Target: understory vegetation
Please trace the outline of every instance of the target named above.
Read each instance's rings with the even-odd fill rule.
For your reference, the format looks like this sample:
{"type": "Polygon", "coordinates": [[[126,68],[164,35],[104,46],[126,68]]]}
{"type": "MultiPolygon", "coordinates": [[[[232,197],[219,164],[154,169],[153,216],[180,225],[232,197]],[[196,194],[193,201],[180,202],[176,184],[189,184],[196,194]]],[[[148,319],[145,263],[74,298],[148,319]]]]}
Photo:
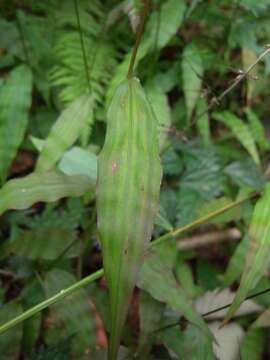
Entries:
{"type": "Polygon", "coordinates": [[[270,358],[269,336],[270,320],[270,187],[269,183],[270,171],[270,0],[12,0],[0,0],[0,360],[134,359],[145,360],[177,359],[200,360],[261,360],[270,358]]]}

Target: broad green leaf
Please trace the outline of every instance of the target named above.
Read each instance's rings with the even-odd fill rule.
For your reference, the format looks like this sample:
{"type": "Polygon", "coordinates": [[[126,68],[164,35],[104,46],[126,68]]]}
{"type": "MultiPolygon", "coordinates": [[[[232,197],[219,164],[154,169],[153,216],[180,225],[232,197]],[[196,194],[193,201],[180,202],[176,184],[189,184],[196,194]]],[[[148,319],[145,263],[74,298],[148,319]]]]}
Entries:
{"type": "MultiPolygon", "coordinates": [[[[213,338],[206,324],[194,308],[192,303],[183,289],[178,283],[173,273],[171,264],[162,260],[162,256],[164,259],[164,245],[158,251],[158,246],[148,251],[143,267],[140,273],[140,277],[138,282],[138,286],[149,293],[153,298],[170,306],[175,311],[182,315],[189,321],[199,327],[210,340],[213,338]]],[[[176,244],[171,240],[174,245],[176,244]]]]}
{"type": "MultiPolygon", "coordinates": [[[[59,162],[58,167],[63,173],[70,176],[74,176],[79,175],[88,176],[93,184],[95,184],[97,179],[97,156],[93,153],[82,148],[77,146],[74,146],[69,150],[64,153],[59,162]]],[[[40,153],[44,145],[45,141],[34,137],[30,137],[32,142],[40,153]]]]}
{"type": "Polygon", "coordinates": [[[7,177],[9,168],[16,155],[18,149],[24,137],[28,121],[28,113],[32,99],[32,73],[29,67],[25,65],[20,65],[12,70],[7,81],[4,86],[0,88],[0,183],[3,183],[7,177]]]}
{"type": "Polygon", "coordinates": [[[158,203],[162,172],[159,154],[157,121],[138,79],[132,78],[124,81],[117,89],[108,111],[108,126],[104,146],[98,158],[97,206],[98,222],[98,227],[103,253],[103,262],[110,295],[110,303],[111,319],[109,352],[108,359],[115,360],[117,356],[121,335],[133,289],[152,233],[154,218],[158,209],[158,203]]]}
{"type": "Polygon", "coordinates": [[[64,217],[57,213],[53,213],[53,217],[46,214],[46,218],[42,222],[38,222],[29,230],[20,231],[17,235],[15,239],[10,241],[7,245],[9,251],[17,255],[31,259],[38,259],[53,260],[60,256],[71,258],[78,255],[78,242],[75,247],[74,243],[76,239],[76,232],[73,224],[68,222],[69,218],[64,214],[64,217]],[[65,218],[66,223],[62,223],[65,218]]]}
{"type": "Polygon", "coordinates": [[[159,10],[153,12],[146,29],[146,38],[150,36],[152,41],[152,46],[155,46],[160,49],[164,47],[176,33],[178,29],[181,25],[184,18],[186,7],[184,0],[168,0],[163,2],[159,10]]]}
{"type": "Polygon", "coordinates": [[[140,331],[138,351],[138,355],[139,359],[145,359],[145,357],[150,351],[156,335],[155,331],[160,325],[161,320],[163,313],[165,309],[165,304],[160,302],[156,300],[150,295],[146,292],[141,290],[140,293],[140,306],[139,310],[140,318],[140,331]]]}
{"type": "Polygon", "coordinates": [[[269,264],[270,244],[270,216],[269,218],[270,210],[270,184],[268,184],[260,200],[256,203],[249,231],[249,239],[248,250],[244,268],[238,291],[237,292],[232,305],[231,305],[223,322],[227,322],[232,317],[247,295],[249,291],[253,289],[264,273],[269,264]]]}
{"type": "Polygon", "coordinates": [[[74,339],[74,336],[70,336],[60,341],[48,346],[41,345],[32,355],[30,359],[31,360],[66,360],[70,358],[71,354],[71,349],[72,343],[74,339]]]}
{"type": "Polygon", "coordinates": [[[165,346],[171,350],[176,354],[176,359],[201,360],[214,360],[215,358],[213,351],[213,348],[211,340],[203,334],[201,330],[196,326],[192,324],[188,324],[184,331],[180,331],[179,327],[175,327],[165,330],[162,334],[162,338],[165,346]]]}
{"type": "MultiPolygon", "coordinates": [[[[12,360],[18,358],[20,353],[21,342],[23,334],[22,328],[22,324],[19,324],[16,328],[11,331],[5,333],[0,335],[0,340],[1,360],[12,360]]],[[[14,301],[10,301],[10,302],[0,307],[0,324],[3,324],[14,317],[20,314],[22,311],[21,305],[20,305],[14,301]]]]}
{"type": "Polygon", "coordinates": [[[200,209],[202,206],[204,202],[201,196],[196,192],[192,190],[184,188],[180,188],[180,190],[178,193],[177,212],[176,217],[177,215],[177,227],[181,227],[192,222],[197,218],[198,218],[200,209]]]}
{"type": "Polygon", "coordinates": [[[199,133],[202,138],[203,142],[206,147],[209,145],[211,138],[210,128],[208,111],[207,110],[207,105],[206,101],[202,98],[199,98],[197,103],[196,114],[197,120],[196,122],[198,130],[199,133]]]}
{"type": "Polygon", "coordinates": [[[213,114],[213,118],[219,121],[220,121],[230,128],[234,135],[248,152],[251,156],[255,163],[258,165],[260,164],[260,161],[256,146],[253,135],[248,125],[246,124],[239,118],[232,113],[231,113],[227,111],[225,112],[219,113],[215,113],[213,114]]]}
{"type": "Polygon", "coordinates": [[[183,88],[185,99],[186,106],[187,110],[187,120],[190,121],[193,111],[199,96],[202,82],[201,78],[203,74],[203,66],[202,61],[199,50],[194,43],[189,43],[185,48],[183,52],[182,59],[182,68],[183,88]]]}
{"type": "Polygon", "coordinates": [[[93,101],[91,95],[85,94],[75,100],[62,112],[56,122],[53,126],[43,146],[37,162],[36,169],[39,172],[44,172],[53,168],[56,163],[67,149],[76,141],[81,134],[88,121],[88,118],[92,116],[92,103],[93,101]]]}
{"type": "Polygon", "coordinates": [[[161,89],[156,82],[152,81],[147,84],[146,89],[146,93],[149,100],[153,109],[155,115],[158,121],[159,137],[159,144],[161,153],[166,145],[166,141],[168,137],[168,131],[171,125],[171,114],[167,96],[161,89]]]}
{"type": "Polygon", "coordinates": [[[209,201],[221,194],[224,188],[224,176],[221,171],[221,161],[214,146],[208,146],[206,149],[201,142],[194,141],[182,146],[182,161],[184,162],[186,169],[182,176],[180,185],[182,191],[195,191],[203,199],[209,201]]]}
{"type": "Polygon", "coordinates": [[[252,159],[248,158],[249,159],[241,159],[243,160],[233,162],[224,168],[224,173],[230,177],[231,181],[240,187],[247,187],[251,189],[257,190],[261,190],[265,184],[266,180],[252,159]]]}
{"type": "Polygon", "coordinates": [[[250,125],[251,130],[256,141],[257,141],[258,145],[262,151],[269,149],[270,144],[266,137],[264,127],[257,115],[249,108],[245,108],[245,112],[250,125]]]}
{"type": "MultiPolygon", "coordinates": [[[[52,321],[52,327],[45,332],[46,344],[52,344],[66,337],[73,335],[72,348],[71,352],[74,359],[79,359],[86,354],[91,354],[91,348],[94,349],[96,340],[96,331],[95,318],[91,306],[91,302],[84,289],[80,289],[61,302],[51,306],[48,321],[52,321]]],[[[75,283],[76,279],[73,275],[65,271],[58,269],[54,269],[47,273],[43,284],[45,289],[46,297],[52,296],[61,290],[75,283]]]]}
{"type": "Polygon", "coordinates": [[[268,0],[261,0],[258,2],[254,0],[240,0],[238,4],[251,11],[255,14],[253,15],[258,15],[258,14],[267,10],[270,6],[270,1],[268,0]]]}
{"type": "Polygon", "coordinates": [[[250,358],[251,353],[252,355],[252,360],[261,360],[262,358],[264,347],[264,339],[265,335],[262,329],[256,329],[250,328],[246,333],[243,341],[241,345],[241,350],[242,360],[249,360],[250,358]]]}
{"type": "Polygon", "coordinates": [[[88,177],[84,176],[68,176],[63,174],[58,171],[50,171],[42,174],[38,173],[34,173],[25,177],[8,181],[0,190],[0,214],[10,209],[18,209],[20,210],[28,208],[37,202],[53,202],[61,198],[66,197],[80,196],[93,189],[95,184],[91,183],[88,177]]]}
{"type": "Polygon", "coordinates": [[[58,165],[58,167],[61,171],[67,175],[72,176],[76,176],[81,175],[86,176],[90,178],[91,183],[95,184],[97,179],[97,156],[90,152],[79,147],[75,146],[70,149],[70,150],[65,152],[58,165]]]}

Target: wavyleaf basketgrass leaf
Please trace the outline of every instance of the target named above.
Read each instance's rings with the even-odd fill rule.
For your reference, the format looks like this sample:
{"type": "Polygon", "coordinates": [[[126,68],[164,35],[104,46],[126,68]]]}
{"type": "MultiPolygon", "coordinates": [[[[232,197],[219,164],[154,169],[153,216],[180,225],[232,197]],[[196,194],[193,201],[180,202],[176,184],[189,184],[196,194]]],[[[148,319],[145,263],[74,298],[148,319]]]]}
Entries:
{"type": "Polygon", "coordinates": [[[262,197],[256,204],[254,210],[249,232],[249,242],[245,264],[239,288],[233,302],[228,311],[223,323],[229,321],[241,304],[247,295],[249,291],[253,289],[260,279],[269,264],[270,244],[270,184],[268,184],[262,197]]]}
{"type": "Polygon", "coordinates": [[[136,281],[138,272],[142,264],[144,254],[150,241],[154,218],[157,211],[162,171],[159,155],[157,121],[153,114],[151,107],[139,82],[135,77],[124,81],[117,89],[108,111],[108,127],[104,146],[98,158],[97,205],[98,219],[98,228],[103,251],[103,261],[105,273],[109,288],[111,309],[111,316],[109,355],[110,360],[116,360],[121,336],[121,331],[124,324],[129,304],[136,281]]]}
{"type": "Polygon", "coordinates": [[[92,98],[90,94],[84,94],[72,102],[60,115],[56,122],[53,126],[43,146],[35,169],[39,172],[44,172],[50,170],[56,163],[67,149],[72,146],[81,134],[88,121],[88,118],[92,116],[92,98]]]}
{"type": "Polygon", "coordinates": [[[89,179],[89,177],[83,176],[67,176],[58,171],[50,171],[42,174],[34,173],[23,178],[15,179],[8,181],[0,190],[0,215],[4,212],[10,209],[27,209],[35,203],[38,202],[52,202],[64,197],[75,196],[80,196],[90,190],[93,190],[94,186],[89,179]]]}
{"type": "Polygon", "coordinates": [[[20,65],[11,71],[10,75],[7,81],[0,91],[0,151],[0,183],[3,183],[7,177],[9,168],[24,137],[28,121],[28,113],[32,100],[31,92],[32,90],[32,73],[30,68],[25,65],[20,65]]]}

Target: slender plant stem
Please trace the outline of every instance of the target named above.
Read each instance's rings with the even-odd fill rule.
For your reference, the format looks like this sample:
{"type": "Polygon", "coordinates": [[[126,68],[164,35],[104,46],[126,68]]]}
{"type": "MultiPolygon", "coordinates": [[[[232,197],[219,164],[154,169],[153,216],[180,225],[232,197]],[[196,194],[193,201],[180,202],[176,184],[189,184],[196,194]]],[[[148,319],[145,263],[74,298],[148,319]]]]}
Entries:
{"type": "Polygon", "coordinates": [[[146,20],[149,12],[150,4],[150,0],[144,0],[144,9],[141,15],[140,21],[136,34],[136,40],[132,53],[128,71],[127,78],[131,79],[130,78],[133,76],[133,71],[137,53],[140,45],[143,33],[146,20]]]}
{"type": "MultiPolygon", "coordinates": [[[[225,305],[212,310],[201,314],[202,317],[206,317],[213,314],[228,308],[233,304],[231,303],[229,303],[225,305]]],[[[250,295],[245,298],[244,301],[249,300],[262,295],[269,292],[270,291],[270,287],[266,289],[261,291],[250,295]]],[[[154,330],[154,332],[158,332],[163,331],[168,329],[179,325],[179,321],[172,323],[158,329],[154,330]]]]}
{"type": "Polygon", "coordinates": [[[89,70],[86,53],[84,41],[82,30],[79,13],[78,0],[74,0],[74,5],[76,16],[78,26],[80,37],[81,46],[83,57],[84,64],[86,76],[89,92],[91,91],[90,78],[89,74],[89,70]]]}
{"type": "Polygon", "coordinates": [[[169,238],[176,238],[180,236],[181,234],[194,228],[204,223],[208,220],[220,215],[233,208],[258,195],[258,193],[252,193],[247,196],[242,198],[227,205],[219,209],[201,217],[191,223],[188,224],[182,227],[172,231],[164,235],[152,243],[152,246],[155,246],[168,239],[169,238]]]}
{"type": "Polygon", "coordinates": [[[0,327],[0,334],[8,330],[34,315],[39,312],[51,305],[63,299],[77,290],[86,286],[92,282],[103,276],[104,272],[103,269],[101,269],[79,281],[67,288],[62,290],[53,296],[38,304],[26,311],[20,315],[9,321],[0,327]]]}
{"type": "MultiPolygon", "coordinates": [[[[62,290],[53,296],[38,304],[26,311],[20,315],[7,322],[0,327],[0,334],[10,329],[39,312],[51,305],[63,299],[75,291],[88,285],[94,281],[100,278],[104,275],[104,271],[105,270],[101,269],[97,271],[79,281],[67,288],[62,290]]],[[[177,237],[184,232],[190,230],[196,226],[200,225],[208,220],[221,214],[228,210],[233,208],[250,199],[259,194],[257,193],[253,193],[220,209],[202,217],[198,219],[192,223],[187,225],[183,227],[170,232],[156,240],[151,243],[150,246],[151,247],[155,246],[166,240],[177,237]]]]}
{"type": "Polygon", "coordinates": [[[210,102],[206,109],[195,118],[195,121],[197,121],[205,115],[208,111],[213,109],[216,105],[220,104],[223,99],[241,82],[246,78],[249,74],[265,56],[269,54],[270,50],[270,48],[267,44],[266,48],[259,56],[253,64],[251,64],[247,70],[241,74],[237,76],[233,83],[226,89],[217,97],[213,97],[210,101],[210,102]]]}

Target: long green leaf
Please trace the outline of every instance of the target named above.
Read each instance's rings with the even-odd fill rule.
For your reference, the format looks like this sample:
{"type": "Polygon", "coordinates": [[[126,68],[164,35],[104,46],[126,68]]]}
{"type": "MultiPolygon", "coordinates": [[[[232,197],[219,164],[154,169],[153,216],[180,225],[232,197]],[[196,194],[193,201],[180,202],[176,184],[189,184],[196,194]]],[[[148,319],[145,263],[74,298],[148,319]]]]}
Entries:
{"type": "MultiPolygon", "coordinates": [[[[42,302],[38,304],[21,314],[20,316],[16,317],[0,326],[0,334],[1,334],[21,323],[23,321],[30,318],[37,313],[51,305],[63,299],[77,290],[86,286],[92,282],[100,278],[104,275],[103,268],[97,271],[79,281],[74,284],[42,302]]],[[[178,237],[185,232],[190,230],[206,222],[210,219],[217,216],[234,207],[239,205],[249,199],[255,196],[252,193],[251,195],[231,203],[223,208],[216,211],[208,215],[206,215],[183,227],[169,232],[161,237],[150,244],[150,248],[157,246],[163,242],[173,240],[171,239],[178,237]]]]}
{"type": "Polygon", "coordinates": [[[159,135],[159,142],[160,152],[164,149],[168,135],[168,130],[171,125],[171,112],[167,96],[159,86],[156,82],[152,81],[147,84],[146,88],[146,92],[156,117],[158,121],[159,135]]]}
{"type": "Polygon", "coordinates": [[[75,100],[62,112],[56,122],[53,126],[43,146],[37,163],[36,170],[39,172],[44,172],[51,169],[61,157],[66,150],[78,139],[83,129],[87,124],[88,118],[92,116],[92,105],[93,101],[91,95],[85,94],[75,100]]]}
{"type": "Polygon", "coordinates": [[[178,283],[168,262],[168,257],[164,255],[166,249],[159,245],[159,246],[151,249],[148,253],[142,269],[140,275],[138,286],[152,295],[151,296],[159,301],[167,304],[174,310],[182,314],[192,323],[198,326],[210,340],[214,340],[207,326],[199,314],[197,313],[187,295],[178,283]],[[157,248],[161,247],[160,250],[157,248]]]}
{"type": "Polygon", "coordinates": [[[229,309],[223,323],[225,323],[232,317],[243,301],[249,292],[258,282],[268,266],[270,257],[270,184],[268,184],[262,197],[256,204],[254,210],[250,228],[249,231],[249,241],[247,255],[245,265],[240,283],[240,285],[233,302],[229,309]]]}
{"type": "Polygon", "coordinates": [[[265,132],[263,125],[256,114],[249,108],[248,107],[245,111],[248,120],[254,137],[258,144],[258,145],[262,151],[269,149],[270,144],[266,137],[265,132]]]}
{"type": "Polygon", "coordinates": [[[0,215],[4,212],[10,209],[27,209],[35,203],[38,202],[52,202],[64,197],[79,196],[94,188],[94,184],[85,176],[68,176],[63,174],[58,171],[50,171],[42,174],[34,173],[25,177],[8,181],[0,190],[0,215]]]}
{"type": "Polygon", "coordinates": [[[109,287],[111,307],[111,317],[109,355],[110,360],[116,359],[121,336],[121,332],[126,316],[133,289],[135,285],[138,273],[143,261],[143,256],[151,236],[154,218],[157,210],[162,172],[159,155],[157,121],[153,114],[151,107],[139,82],[135,77],[124,81],[117,89],[108,112],[108,127],[104,147],[98,158],[97,204],[98,220],[98,228],[102,245],[104,268],[109,287]]]}
{"type": "Polygon", "coordinates": [[[235,136],[251,156],[255,163],[258,165],[260,164],[260,161],[258,153],[252,132],[251,132],[249,126],[243,122],[243,121],[233,114],[227,111],[225,112],[219,113],[215,113],[213,114],[213,118],[224,123],[225,125],[229,127],[235,136]]]}
{"type": "Polygon", "coordinates": [[[28,117],[28,113],[31,103],[32,98],[31,94],[32,88],[32,71],[25,65],[20,65],[12,71],[5,85],[0,89],[0,183],[4,182],[7,176],[9,168],[23,139],[27,127],[28,117]]]}
{"type": "Polygon", "coordinates": [[[183,54],[182,67],[183,89],[185,97],[185,101],[187,110],[187,119],[190,120],[194,108],[199,97],[202,81],[201,77],[203,73],[203,66],[201,57],[198,49],[192,42],[185,47],[183,54]]]}

